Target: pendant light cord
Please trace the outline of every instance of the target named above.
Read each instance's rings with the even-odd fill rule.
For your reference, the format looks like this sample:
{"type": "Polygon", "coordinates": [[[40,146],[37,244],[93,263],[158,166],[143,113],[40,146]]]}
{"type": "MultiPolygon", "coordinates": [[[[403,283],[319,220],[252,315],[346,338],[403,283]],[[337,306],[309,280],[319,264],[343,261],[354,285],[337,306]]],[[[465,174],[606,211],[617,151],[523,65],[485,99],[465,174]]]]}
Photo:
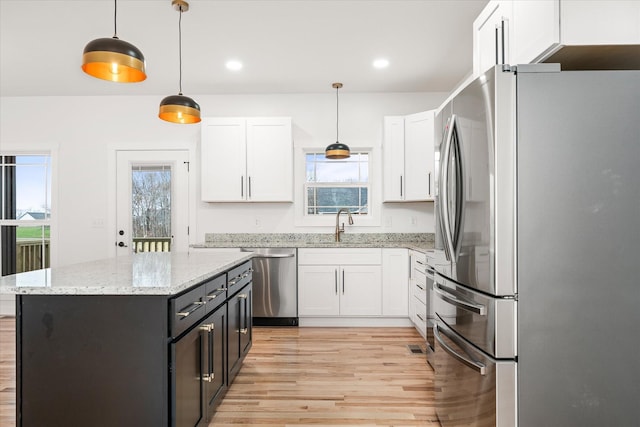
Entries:
{"type": "Polygon", "coordinates": [[[340,88],[336,87],[336,142],[340,141],[339,140],[338,138],[339,132],[339,110],[338,93],[339,89],[340,88]]]}
{"type": "Polygon", "coordinates": [[[182,46],[181,29],[182,11],[183,13],[182,5],[180,5],[179,8],[180,15],[179,16],[179,95],[183,95],[182,92],[182,46]]]}
{"type": "Polygon", "coordinates": [[[117,35],[117,0],[114,0],[114,34],[113,38],[118,38],[117,35]]]}

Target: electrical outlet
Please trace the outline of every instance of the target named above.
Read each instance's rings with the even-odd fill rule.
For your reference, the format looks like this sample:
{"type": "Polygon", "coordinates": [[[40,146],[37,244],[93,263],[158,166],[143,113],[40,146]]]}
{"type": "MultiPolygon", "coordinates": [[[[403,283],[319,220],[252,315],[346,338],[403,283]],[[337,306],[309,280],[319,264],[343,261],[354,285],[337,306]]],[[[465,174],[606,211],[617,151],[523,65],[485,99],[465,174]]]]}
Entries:
{"type": "Polygon", "coordinates": [[[261,220],[257,218],[255,220],[255,224],[256,228],[260,228],[261,226],[261,220]]]}
{"type": "Polygon", "coordinates": [[[384,220],[384,223],[385,227],[392,227],[392,217],[390,216],[386,216],[384,220]]]}
{"type": "Polygon", "coordinates": [[[103,218],[93,218],[91,222],[91,226],[94,228],[104,228],[105,226],[105,219],[103,218]]]}
{"type": "Polygon", "coordinates": [[[413,216],[411,218],[411,225],[417,225],[417,217],[413,216]]]}

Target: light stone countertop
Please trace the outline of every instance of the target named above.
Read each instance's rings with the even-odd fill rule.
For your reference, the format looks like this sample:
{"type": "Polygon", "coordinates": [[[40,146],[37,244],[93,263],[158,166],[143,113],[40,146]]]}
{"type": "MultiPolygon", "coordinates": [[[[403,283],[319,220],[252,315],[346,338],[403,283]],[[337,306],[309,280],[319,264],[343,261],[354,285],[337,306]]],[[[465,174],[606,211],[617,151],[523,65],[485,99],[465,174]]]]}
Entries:
{"type": "Polygon", "coordinates": [[[320,233],[316,234],[308,233],[268,233],[262,234],[241,233],[237,234],[205,234],[205,242],[193,245],[193,248],[329,248],[404,248],[416,250],[424,253],[431,252],[434,247],[433,234],[425,233],[366,233],[346,234],[342,235],[341,242],[336,243],[333,233],[320,233]]]}
{"type": "Polygon", "coordinates": [[[252,258],[253,254],[240,252],[218,253],[205,252],[187,253],[173,253],[141,253],[95,261],[16,274],[0,278],[0,294],[80,295],[174,295],[252,258]]]}

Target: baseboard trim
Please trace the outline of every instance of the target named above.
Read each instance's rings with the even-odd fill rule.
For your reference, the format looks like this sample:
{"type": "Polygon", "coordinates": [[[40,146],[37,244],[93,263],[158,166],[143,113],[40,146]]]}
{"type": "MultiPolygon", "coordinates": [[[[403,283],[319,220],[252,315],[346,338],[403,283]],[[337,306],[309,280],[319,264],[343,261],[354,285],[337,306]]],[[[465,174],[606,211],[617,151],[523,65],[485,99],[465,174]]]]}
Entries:
{"type": "Polygon", "coordinates": [[[387,317],[301,317],[299,319],[299,326],[302,327],[412,327],[413,325],[408,317],[393,318],[387,317]]]}

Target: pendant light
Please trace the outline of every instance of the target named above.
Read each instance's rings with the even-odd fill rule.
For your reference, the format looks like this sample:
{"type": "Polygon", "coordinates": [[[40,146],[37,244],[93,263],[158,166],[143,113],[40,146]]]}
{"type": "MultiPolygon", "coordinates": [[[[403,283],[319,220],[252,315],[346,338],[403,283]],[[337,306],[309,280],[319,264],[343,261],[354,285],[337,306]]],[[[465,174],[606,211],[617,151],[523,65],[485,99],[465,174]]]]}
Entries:
{"type": "Polygon", "coordinates": [[[83,59],[82,70],[86,73],[94,77],[110,81],[124,83],[139,82],[146,79],[145,66],[145,60],[141,51],[133,45],[125,41],[121,40],[117,37],[117,0],[114,0],[114,34],[112,38],[101,38],[93,40],[86,45],[83,52],[83,59]]]}
{"type": "Polygon", "coordinates": [[[200,107],[193,99],[182,94],[182,52],[181,25],[182,13],[188,11],[189,7],[188,3],[183,0],[172,0],[172,5],[176,10],[180,12],[179,25],[179,91],[178,95],[171,95],[166,97],[161,101],[159,111],[159,118],[169,122],[181,124],[189,124],[201,122],[200,113],[200,107]]]}
{"type": "Polygon", "coordinates": [[[349,147],[345,144],[340,143],[338,137],[339,114],[338,90],[344,85],[341,83],[333,83],[332,87],[336,89],[336,142],[331,144],[325,148],[325,157],[329,159],[344,159],[350,157],[350,151],[349,147]]]}

